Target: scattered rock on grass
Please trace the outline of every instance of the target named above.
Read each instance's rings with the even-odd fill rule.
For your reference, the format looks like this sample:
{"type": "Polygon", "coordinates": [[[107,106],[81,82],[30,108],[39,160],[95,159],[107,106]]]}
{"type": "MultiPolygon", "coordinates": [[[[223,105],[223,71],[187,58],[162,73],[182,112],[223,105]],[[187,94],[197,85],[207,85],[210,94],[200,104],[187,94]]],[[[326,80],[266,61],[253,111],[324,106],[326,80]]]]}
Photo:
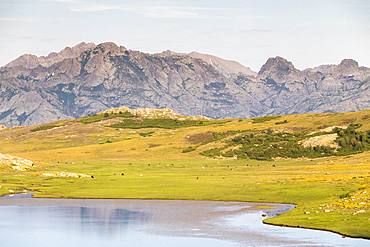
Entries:
{"type": "Polygon", "coordinates": [[[73,178],[93,178],[93,176],[91,175],[81,173],[67,172],[45,172],[47,173],[43,173],[42,176],[49,177],[56,177],[73,178]]]}
{"type": "Polygon", "coordinates": [[[26,159],[10,155],[0,153],[0,164],[12,165],[10,166],[15,170],[22,171],[26,171],[31,169],[34,165],[33,161],[26,159]]]}

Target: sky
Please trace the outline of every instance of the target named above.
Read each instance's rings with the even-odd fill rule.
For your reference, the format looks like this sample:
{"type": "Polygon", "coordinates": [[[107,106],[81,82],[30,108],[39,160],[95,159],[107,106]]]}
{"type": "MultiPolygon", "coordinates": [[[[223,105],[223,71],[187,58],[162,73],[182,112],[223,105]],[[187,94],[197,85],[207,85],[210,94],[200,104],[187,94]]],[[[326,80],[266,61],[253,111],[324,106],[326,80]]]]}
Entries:
{"type": "Polygon", "coordinates": [[[83,41],[98,43],[112,41],[129,49],[152,53],[167,50],[182,52],[198,51],[237,61],[258,71],[269,57],[281,56],[291,61],[297,68],[302,69],[323,64],[337,64],[344,58],[354,58],[360,65],[370,67],[370,0],[364,0],[171,0],[105,0],[0,0],[0,65],[4,65],[22,54],[46,55],[51,52],[60,50],[67,46],[72,46],[83,41]]]}

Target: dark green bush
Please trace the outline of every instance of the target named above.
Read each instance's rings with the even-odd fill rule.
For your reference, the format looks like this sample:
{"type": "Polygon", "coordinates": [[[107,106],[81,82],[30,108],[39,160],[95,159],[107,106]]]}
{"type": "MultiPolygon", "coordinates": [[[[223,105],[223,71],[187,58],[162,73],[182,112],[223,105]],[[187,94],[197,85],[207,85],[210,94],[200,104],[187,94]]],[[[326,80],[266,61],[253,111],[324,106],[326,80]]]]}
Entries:
{"type": "Polygon", "coordinates": [[[289,122],[286,120],[282,121],[281,121],[274,123],[277,125],[285,124],[289,122]]]}
{"type": "Polygon", "coordinates": [[[192,120],[188,120],[166,119],[146,119],[133,118],[129,119],[125,119],[121,122],[116,124],[111,125],[110,127],[115,128],[129,128],[133,129],[148,128],[160,128],[171,129],[184,127],[199,126],[205,126],[213,124],[223,123],[224,122],[216,121],[212,121],[208,120],[208,121],[192,120]]]}
{"type": "Polygon", "coordinates": [[[280,116],[264,116],[262,117],[257,117],[252,119],[252,123],[261,123],[269,121],[275,119],[280,118],[280,116]]]}
{"type": "Polygon", "coordinates": [[[139,133],[140,136],[145,137],[151,136],[156,132],[152,131],[148,131],[150,132],[143,132],[139,133]]]}
{"type": "Polygon", "coordinates": [[[196,147],[190,146],[182,150],[182,153],[186,153],[191,152],[196,150],[196,147]]]}
{"type": "MultiPolygon", "coordinates": [[[[337,128],[332,132],[338,134],[337,142],[340,147],[336,149],[326,146],[304,147],[300,142],[306,138],[311,137],[302,132],[289,133],[287,132],[274,132],[270,129],[262,130],[264,131],[245,132],[227,141],[228,145],[220,149],[212,149],[201,153],[204,155],[213,157],[223,155],[221,156],[230,157],[236,156],[239,158],[247,158],[261,160],[270,160],[277,157],[292,158],[307,157],[312,158],[336,155],[346,155],[361,152],[366,150],[370,150],[370,131],[366,132],[357,131],[356,128],[361,127],[358,125],[351,125],[346,129],[337,128]],[[238,146],[236,148],[223,152],[228,146],[238,146]]],[[[214,133],[214,136],[220,135],[221,139],[228,135],[225,133],[214,133]]]]}
{"type": "Polygon", "coordinates": [[[131,118],[135,116],[128,111],[124,112],[121,111],[117,113],[107,113],[107,112],[103,114],[96,114],[80,118],[78,121],[82,123],[87,124],[101,121],[102,120],[110,119],[118,117],[123,118],[131,118]]]}
{"type": "Polygon", "coordinates": [[[57,124],[44,124],[46,125],[42,125],[32,129],[29,131],[34,132],[41,131],[50,129],[62,126],[63,125],[57,124]]]}
{"type": "Polygon", "coordinates": [[[361,152],[370,149],[370,131],[366,132],[357,131],[356,129],[360,127],[360,125],[356,124],[351,124],[345,129],[338,128],[334,129],[334,132],[337,133],[338,137],[336,141],[340,147],[341,148],[337,151],[340,153],[345,154],[356,152],[361,152]]]}
{"type": "Polygon", "coordinates": [[[220,149],[203,152],[204,155],[211,156],[224,155],[222,156],[231,157],[236,156],[239,158],[247,158],[261,160],[270,160],[277,157],[293,158],[304,157],[319,157],[331,155],[334,153],[334,149],[327,147],[304,148],[298,141],[305,139],[305,135],[301,133],[290,133],[278,132],[274,133],[272,130],[268,129],[260,132],[249,132],[241,134],[233,138],[229,141],[229,145],[234,146],[239,146],[239,148],[229,150],[223,153],[220,149]]]}
{"type": "Polygon", "coordinates": [[[212,157],[221,156],[221,153],[222,149],[218,148],[215,148],[211,149],[201,152],[201,154],[208,157],[212,157]]]}

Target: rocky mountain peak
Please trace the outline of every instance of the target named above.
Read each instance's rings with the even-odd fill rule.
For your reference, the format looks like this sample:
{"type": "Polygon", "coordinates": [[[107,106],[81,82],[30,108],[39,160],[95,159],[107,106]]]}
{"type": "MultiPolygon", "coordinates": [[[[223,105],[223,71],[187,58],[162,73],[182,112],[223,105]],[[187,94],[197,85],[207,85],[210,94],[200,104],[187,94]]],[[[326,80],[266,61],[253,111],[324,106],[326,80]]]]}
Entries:
{"type": "Polygon", "coordinates": [[[165,50],[165,51],[158,53],[158,55],[163,56],[173,56],[186,55],[182,53],[178,53],[170,50],[165,50]]]}
{"type": "Polygon", "coordinates": [[[352,59],[344,59],[340,62],[339,67],[348,69],[351,68],[357,68],[359,67],[358,62],[352,59]]]}
{"type": "Polygon", "coordinates": [[[292,63],[284,58],[277,56],[275,57],[269,58],[265,64],[263,65],[258,73],[258,77],[265,78],[270,77],[270,78],[278,80],[282,80],[287,76],[293,73],[297,73],[300,71],[296,69],[292,63]]]}
{"type": "Polygon", "coordinates": [[[82,42],[72,47],[67,47],[59,52],[53,52],[46,56],[38,56],[27,54],[21,56],[4,66],[9,68],[13,67],[17,67],[19,66],[28,69],[33,69],[39,66],[48,67],[54,64],[62,61],[65,59],[78,57],[83,51],[96,47],[94,43],[88,43],[82,42]]]}
{"type": "Polygon", "coordinates": [[[295,70],[295,68],[292,63],[287,60],[284,58],[277,56],[276,57],[272,57],[268,59],[264,65],[263,65],[258,73],[259,75],[267,73],[276,72],[283,72],[288,73],[291,71],[295,70]]]}
{"type": "Polygon", "coordinates": [[[355,75],[358,79],[362,80],[366,78],[367,77],[369,72],[369,68],[363,67],[359,67],[359,66],[358,62],[352,59],[344,59],[338,64],[333,64],[321,65],[314,68],[309,68],[304,71],[309,72],[310,72],[326,74],[334,77],[334,78],[351,75],[355,75]]]}
{"type": "Polygon", "coordinates": [[[28,69],[36,68],[40,63],[39,64],[39,59],[37,56],[30,54],[25,54],[23,55],[22,55],[16,59],[9,63],[4,66],[5,67],[11,68],[12,67],[17,67],[19,66],[28,69]]]}
{"type": "Polygon", "coordinates": [[[97,51],[101,52],[104,54],[118,55],[124,53],[126,50],[126,48],[122,46],[119,46],[112,42],[105,42],[96,46],[94,50],[97,51]]]}
{"type": "Polygon", "coordinates": [[[97,46],[93,43],[88,43],[82,42],[72,47],[67,47],[58,53],[51,53],[47,56],[50,58],[54,56],[59,56],[63,59],[67,58],[71,58],[79,56],[83,51],[96,47],[97,46]]]}

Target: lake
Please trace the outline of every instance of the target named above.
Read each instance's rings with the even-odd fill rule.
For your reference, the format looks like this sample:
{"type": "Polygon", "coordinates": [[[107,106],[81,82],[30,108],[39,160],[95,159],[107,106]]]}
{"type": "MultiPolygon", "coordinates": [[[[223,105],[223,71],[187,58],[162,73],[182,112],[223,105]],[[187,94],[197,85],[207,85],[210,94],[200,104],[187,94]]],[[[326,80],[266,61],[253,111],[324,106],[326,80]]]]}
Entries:
{"type": "Polygon", "coordinates": [[[88,247],[115,246],[165,247],[167,246],[186,247],[190,246],[215,247],[254,246],[370,246],[370,240],[345,238],[337,234],[323,231],[283,227],[267,225],[262,223],[262,217],[276,214],[291,209],[293,205],[262,203],[222,202],[204,201],[148,200],[54,199],[40,199],[32,198],[28,195],[17,195],[11,198],[6,196],[0,199],[0,247],[49,247],[84,246],[88,247]]]}

